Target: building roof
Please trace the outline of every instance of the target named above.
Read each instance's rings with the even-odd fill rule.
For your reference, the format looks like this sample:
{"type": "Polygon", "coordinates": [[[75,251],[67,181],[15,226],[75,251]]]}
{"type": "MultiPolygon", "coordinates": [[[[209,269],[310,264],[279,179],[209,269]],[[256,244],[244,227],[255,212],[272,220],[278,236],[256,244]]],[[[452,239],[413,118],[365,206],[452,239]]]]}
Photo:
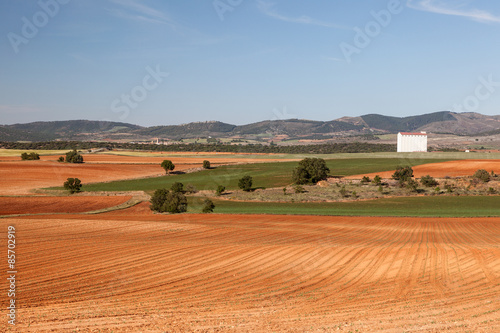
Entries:
{"type": "Polygon", "coordinates": [[[401,132],[398,134],[405,135],[418,135],[427,136],[427,133],[417,132],[401,132]]]}

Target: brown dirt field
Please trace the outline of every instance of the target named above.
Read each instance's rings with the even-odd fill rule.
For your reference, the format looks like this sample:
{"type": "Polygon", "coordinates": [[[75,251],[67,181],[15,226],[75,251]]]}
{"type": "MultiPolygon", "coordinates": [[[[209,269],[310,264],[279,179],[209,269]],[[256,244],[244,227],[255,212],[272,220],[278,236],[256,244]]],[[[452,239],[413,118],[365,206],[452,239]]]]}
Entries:
{"type": "Polygon", "coordinates": [[[165,171],[158,165],[110,164],[92,164],[88,163],[80,164],[75,164],[39,161],[21,161],[17,162],[0,162],[0,192],[4,195],[14,195],[27,194],[34,189],[47,187],[62,186],[68,177],[77,177],[84,183],[101,182],[124,179],[129,179],[162,175],[165,171]]]}
{"type": "Polygon", "coordinates": [[[28,214],[51,213],[78,213],[94,211],[116,206],[124,203],[131,199],[131,196],[102,196],[98,197],[82,196],[60,197],[47,197],[0,197],[0,215],[28,214]]]}
{"type": "MultiPolygon", "coordinates": [[[[414,175],[417,179],[423,176],[430,175],[434,177],[442,178],[448,176],[452,177],[467,176],[471,176],[479,169],[484,169],[489,172],[493,171],[498,174],[500,173],[500,160],[461,160],[457,161],[452,161],[420,165],[413,167],[414,175]]],[[[383,178],[390,178],[394,172],[394,171],[381,172],[359,175],[345,177],[348,179],[360,179],[365,175],[373,178],[376,174],[383,178]]]]}
{"type": "MultiPolygon", "coordinates": [[[[0,219],[2,245],[6,243],[7,225],[16,226],[18,332],[333,332],[500,332],[500,218],[444,218],[440,219],[408,218],[235,215],[153,215],[144,203],[125,210],[95,215],[58,215],[0,219]]],[[[0,324],[0,331],[8,330],[5,318],[0,324]]],[[[0,294],[7,295],[7,284],[3,283],[0,294]]]]}

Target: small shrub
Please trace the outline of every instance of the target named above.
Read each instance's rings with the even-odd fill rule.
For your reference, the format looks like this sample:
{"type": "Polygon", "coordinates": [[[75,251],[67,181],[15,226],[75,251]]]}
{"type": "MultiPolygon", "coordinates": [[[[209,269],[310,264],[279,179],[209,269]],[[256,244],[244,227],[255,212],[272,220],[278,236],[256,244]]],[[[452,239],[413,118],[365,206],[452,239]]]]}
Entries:
{"type": "Polygon", "coordinates": [[[183,193],[184,191],[184,187],[183,183],[178,182],[174,182],[171,186],[171,191],[175,193],[183,193]]]}
{"type": "Polygon", "coordinates": [[[215,207],[214,203],[209,199],[205,199],[204,201],[204,205],[202,211],[204,213],[212,213],[215,207]]]}
{"type": "Polygon", "coordinates": [[[287,195],[287,189],[285,186],[283,189],[283,194],[286,195],[287,195]]]}
{"type": "Polygon", "coordinates": [[[393,179],[398,180],[401,182],[405,182],[412,178],[413,176],[413,169],[409,166],[404,166],[406,167],[399,166],[396,170],[392,176],[393,179]]]}
{"type": "Polygon", "coordinates": [[[361,183],[369,183],[371,181],[369,177],[367,176],[363,176],[362,181],[361,179],[361,183]]]}
{"type": "Polygon", "coordinates": [[[489,187],[488,192],[488,194],[495,194],[496,192],[496,191],[493,187],[489,187]]]}
{"type": "Polygon", "coordinates": [[[439,184],[432,176],[428,175],[424,176],[420,179],[421,184],[427,187],[433,187],[439,185],[439,184]]]}
{"type": "Polygon", "coordinates": [[[225,186],[221,185],[218,185],[215,193],[216,193],[217,196],[220,196],[225,190],[225,186]]]}
{"type": "Polygon", "coordinates": [[[380,185],[378,188],[378,192],[383,193],[383,187],[380,185]]]}
{"type": "Polygon", "coordinates": [[[244,191],[251,191],[253,183],[253,181],[252,177],[247,175],[241,178],[238,183],[239,188],[243,190],[244,191]]]}
{"type": "Polygon", "coordinates": [[[378,175],[376,175],[373,180],[372,182],[376,185],[380,185],[381,184],[381,180],[382,180],[380,176],[378,175]]]}
{"type": "Polygon", "coordinates": [[[490,175],[487,171],[483,169],[479,169],[474,173],[473,177],[480,180],[485,183],[490,181],[490,175]]]}
{"type": "Polygon", "coordinates": [[[175,165],[169,160],[164,160],[161,164],[161,166],[166,172],[168,174],[175,169],[175,165]]]}
{"type": "Polygon", "coordinates": [[[348,197],[348,192],[346,188],[345,187],[344,185],[339,191],[339,193],[340,193],[342,197],[348,197]]]}
{"type": "Polygon", "coordinates": [[[60,156],[57,161],[60,162],[64,162],[65,160],[63,156],[60,156]]]}
{"type": "Polygon", "coordinates": [[[411,191],[412,192],[417,192],[418,190],[418,182],[411,178],[407,180],[405,187],[411,191]]]}
{"type": "Polygon", "coordinates": [[[187,184],[185,188],[185,192],[187,193],[191,193],[193,194],[198,192],[197,188],[193,185],[191,184],[187,184]]]}
{"type": "Polygon", "coordinates": [[[81,190],[82,185],[80,180],[77,178],[67,178],[67,180],[68,181],[64,182],[64,188],[70,192],[71,194],[80,192],[81,190]]]}
{"type": "Polygon", "coordinates": [[[305,193],[306,192],[304,188],[302,186],[298,185],[294,186],[294,192],[297,194],[301,193],[305,193]]]}
{"type": "Polygon", "coordinates": [[[434,190],[436,194],[439,194],[441,191],[440,187],[436,187],[434,190]]]}
{"type": "Polygon", "coordinates": [[[211,165],[210,167],[210,162],[208,160],[204,160],[203,163],[203,168],[206,169],[210,169],[211,165]]]}
{"type": "Polygon", "coordinates": [[[358,198],[357,192],[355,191],[352,192],[352,197],[357,198],[358,198]]]}

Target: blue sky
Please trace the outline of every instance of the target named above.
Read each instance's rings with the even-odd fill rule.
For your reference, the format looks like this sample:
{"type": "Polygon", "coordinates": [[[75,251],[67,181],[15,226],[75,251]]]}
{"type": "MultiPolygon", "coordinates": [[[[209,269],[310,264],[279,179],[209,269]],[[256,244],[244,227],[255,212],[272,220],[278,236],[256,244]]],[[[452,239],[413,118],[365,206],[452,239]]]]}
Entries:
{"type": "Polygon", "coordinates": [[[500,1],[401,0],[365,1],[331,0],[302,1],[296,0],[193,0],[189,1],[157,0],[13,0],[0,2],[0,124],[39,121],[83,119],[120,121],[147,126],[185,123],[195,121],[217,120],[234,124],[243,124],[265,120],[293,118],[323,120],[374,113],[396,116],[406,116],[445,110],[500,114],[500,1]]]}

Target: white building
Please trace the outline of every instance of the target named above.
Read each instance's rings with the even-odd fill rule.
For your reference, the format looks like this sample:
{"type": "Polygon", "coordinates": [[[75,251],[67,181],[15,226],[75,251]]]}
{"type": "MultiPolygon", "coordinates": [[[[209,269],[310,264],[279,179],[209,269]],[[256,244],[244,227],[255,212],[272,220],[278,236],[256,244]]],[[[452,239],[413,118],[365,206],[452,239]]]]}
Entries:
{"type": "Polygon", "coordinates": [[[399,132],[397,138],[397,152],[427,152],[427,132],[419,132],[415,133],[407,132],[399,132]]]}

